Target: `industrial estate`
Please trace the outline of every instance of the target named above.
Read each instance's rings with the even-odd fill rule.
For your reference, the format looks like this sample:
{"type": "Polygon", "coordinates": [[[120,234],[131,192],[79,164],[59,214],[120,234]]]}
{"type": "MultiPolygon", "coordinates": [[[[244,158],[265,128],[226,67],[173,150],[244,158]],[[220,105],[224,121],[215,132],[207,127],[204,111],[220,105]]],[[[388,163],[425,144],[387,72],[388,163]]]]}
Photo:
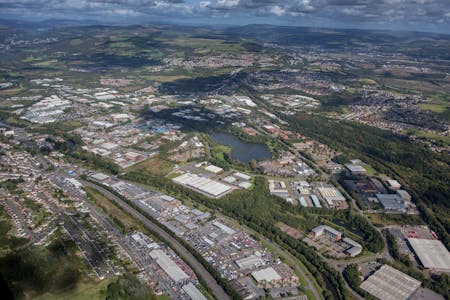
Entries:
{"type": "MultiPolygon", "coordinates": [[[[295,28],[260,25],[236,27],[157,25],[122,26],[79,25],[55,20],[53,24],[0,21],[0,287],[5,299],[190,299],[194,300],[261,299],[317,300],[324,299],[450,299],[450,239],[449,230],[450,164],[449,153],[450,37],[444,34],[403,33],[363,30],[295,28]]],[[[217,12],[236,1],[217,1],[217,12]]]]}

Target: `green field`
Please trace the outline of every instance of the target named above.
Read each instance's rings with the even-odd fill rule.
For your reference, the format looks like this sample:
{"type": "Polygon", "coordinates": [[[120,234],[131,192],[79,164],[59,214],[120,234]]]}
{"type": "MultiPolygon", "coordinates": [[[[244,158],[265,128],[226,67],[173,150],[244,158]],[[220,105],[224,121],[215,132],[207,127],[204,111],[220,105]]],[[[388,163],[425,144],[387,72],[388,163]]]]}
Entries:
{"type": "Polygon", "coordinates": [[[36,300],[87,300],[85,299],[94,300],[104,300],[106,296],[107,286],[112,281],[105,279],[101,281],[96,281],[92,279],[79,283],[74,289],[67,291],[63,291],[56,293],[47,293],[34,299],[36,300]]]}

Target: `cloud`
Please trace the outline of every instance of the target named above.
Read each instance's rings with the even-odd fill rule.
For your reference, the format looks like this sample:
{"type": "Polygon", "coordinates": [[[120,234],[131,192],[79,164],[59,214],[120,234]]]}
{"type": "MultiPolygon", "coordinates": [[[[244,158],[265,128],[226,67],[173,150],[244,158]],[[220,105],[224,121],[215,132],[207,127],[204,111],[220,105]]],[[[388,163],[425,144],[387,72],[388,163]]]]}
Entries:
{"type": "Polygon", "coordinates": [[[240,2],[240,0],[218,0],[217,3],[217,7],[220,7],[228,9],[238,6],[240,2]]]}
{"type": "Polygon", "coordinates": [[[270,8],[270,12],[278,16],[282,16],[286,13],[285,9],[281,8],[280,6],[276,5],[277,6],[273,6],[270,8]]]}
{"type": "Polygon", "coordinates": [[[435,26],[450,29],[450,0],[444,0],[89,0],[0,0],[0,16],[11,16],[27,18],[31,16],[81,18],[96,18],[102,20],[103,15],[111,18],[115,16],[134,20],[149,20],[148,16],[156,16],[172,22],[188,19],[211,23],[220,20],[241,23],[249,22],[282,23],[303,25],[304,20],[309,20],[311,24],[319,26],[323,24],[358,27],[362,24],[381,24],[386,27],[400,24],[405,27],[412,26],[416,28],[435,26]]]}

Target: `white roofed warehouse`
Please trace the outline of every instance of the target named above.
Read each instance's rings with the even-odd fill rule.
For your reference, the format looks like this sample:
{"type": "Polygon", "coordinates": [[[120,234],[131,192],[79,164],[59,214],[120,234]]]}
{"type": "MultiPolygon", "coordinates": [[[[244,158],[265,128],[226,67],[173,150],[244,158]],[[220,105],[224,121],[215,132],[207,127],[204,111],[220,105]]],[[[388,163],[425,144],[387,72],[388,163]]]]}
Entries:
{"type": "Polygon", "coordinates": [[[450,272],[450,253],[442,243],[441,241],[437,240],[426,239],[408,238],[408,242],[413,249],[420,262],[425,268],[433,270],[439,272],[450,272]]]}
{"type": "Polygon", "coordinates": [[[381,300],[406,300],[421,286],[421,282],[387,265],[384,265],[365,280],[360,287],[367,292],[381,300]]]}

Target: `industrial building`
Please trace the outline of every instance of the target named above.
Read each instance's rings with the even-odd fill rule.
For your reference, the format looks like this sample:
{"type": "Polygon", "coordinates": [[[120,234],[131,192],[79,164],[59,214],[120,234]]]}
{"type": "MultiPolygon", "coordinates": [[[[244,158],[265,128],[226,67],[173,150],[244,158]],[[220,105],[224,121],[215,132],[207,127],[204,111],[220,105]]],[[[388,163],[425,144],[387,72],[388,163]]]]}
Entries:
{"type": "Polygon", "coordinates": [[[327,203],[330,207],[333,207],[337,205],[340,205],[340,202],[345,202],[345,197],[341,194],[339,190],[338,190],[334,187],[318,187],[317,189],[322,197],[327,203]]]}
{"type": "Polygon", "coordinates": [[[223,171],[223,169],[219,167],[212,165],[210,165],[206,167],[205,166],[205,170],[212,173],[217,174],[224,172],[223,171]]]}
{"type": "Polygon", "coordinates": [[[304,197],[302,196],[300,197],[299,198],[299,204],[304,207],[308,207],[308,205],[304,197]]]}
{"type": "Polygon", "coordinates": [[[249,269],[254,269],[264,265],[264,261],[259,257],[253,254],[247,257],[242,258],[235,261],[236,265],[242,270],[249,269]]]}
{"type": "Polygon", "coordinates": [[[345,253],[351,257],[354,257],[358,255],[362,252],[362,247],[360,244],[353,240],[349,238],[344,238],[342,241],[346,244],[347,244],[349,248],[345,250],[345,253]]]}
{"type": "Polygon", "coordinates": [[[289,197],[289,193],[287,189],[286,183],[282,181],[268,180],[269,184],[269,190],[270,194],[278,196],[283,198],[287,198],[289,197]]]}
{"type": "Polygon", "coordinates": [[[349,164],[345,165],[348,170],[353,175],[364,175],[368,172],[362,166],[353,164],[349,164]]]}
{"type": "Polygon", "coordinates": [[[173,179],[174,182],[184,185],[190,188],[201,192],[211,197],[215,198],[219,198],[223,196],[229,192],[232,191],[232,187],[229,186],[211,179],[194,174],[190,173],[186,173],[173,179]]]}
{"type": "Polygon", "coordinates": [[[387,265],[384,265],[365,280],[360,287],[365,291],[381,300],[406,300],[421,286],[421,282],[391,267],[387,265]]]}
{"type": "Polygon", "coordinates": [[[240,172],[235,172],[233,175],[233,176],[238,178],[242,180],[249,181],[251,178],[251,176],[245,174],[240,172]]]}
{"type": "Polygon", "coordinates": [[[281,280],[281,276],[272,268],[274,267],[269,267],[267,268],[252,272],[251,274],[255,281],[259,283],[260,284],[271,284],[277,281],[281,280]]]}
{"type": "Polygon", "coordinates": [[[395,194],[376,194],[376,197],[378,200],[382,205],[385,211],[385,212],[396,213],[406,213],[406,206],[404,201],[399,195],[395,194]]]}
{"type": "Polygon", "coordinates": [[[316,195],[310,195],[310,198],[313,203],[317,208],[321,208],[323,206],[320,203],[320,202],[316,195]]]}
{"type": "Polygon", "coordinates": [[[401,199],[407,202],[411,202],[412,198],[410,194],[407,191],[403,190],[397,190],[396,193],[401,199]]]}
{"type": "Polygon", "coordinates": [[[311,230],[311,235],[315,238],[319,237],[324,235],[334,242],[340,242],[344,244],[345,248],[344,253],[349,256],[354,257],[358,255],[362,252],[362,245],[355,241],[347,237],[342,238],[342,233],[326,225],[321,225],[311,230]]]}
{"type": "Polygon", "coordinates": [[[450,253],[442,243],[441,241],[432,239],[427,239],[407,238],[408,242],[413,249],[420,262],[425,268],[430,269],[441,272],[450,272],[450,253]]]}
{"type": "Polygon", "coordinates": [[[188,283],[182,287],[183,291],[193,300],[207,300],[207,299],[198,289],[193,283],[188,283]]]}
{"type": "Polygon", "coordinates": [[[394,191],[399,190],[401,188],[401,184],[396,180],[390,179],[389,178],[386,182],[388,186],[388,188],[394,191]]]}
{"type": "Polygon", "coordinates": [[[321,225],[317,227],[316,227],[311,230],[313,237],[318,237],[324,234],[332,239],[336,241],[338,241],[341,239],[342,235],[342,233],[334,229],[329,226],[325,225],[321,225]]]}
{"type": "Polygon", "coordinates": [[[171,279],[175,282],[180,282],[189,279],[189,277],[174,261],[161,250],[157,249],[150,252],[150,255],[171,279]]]}

